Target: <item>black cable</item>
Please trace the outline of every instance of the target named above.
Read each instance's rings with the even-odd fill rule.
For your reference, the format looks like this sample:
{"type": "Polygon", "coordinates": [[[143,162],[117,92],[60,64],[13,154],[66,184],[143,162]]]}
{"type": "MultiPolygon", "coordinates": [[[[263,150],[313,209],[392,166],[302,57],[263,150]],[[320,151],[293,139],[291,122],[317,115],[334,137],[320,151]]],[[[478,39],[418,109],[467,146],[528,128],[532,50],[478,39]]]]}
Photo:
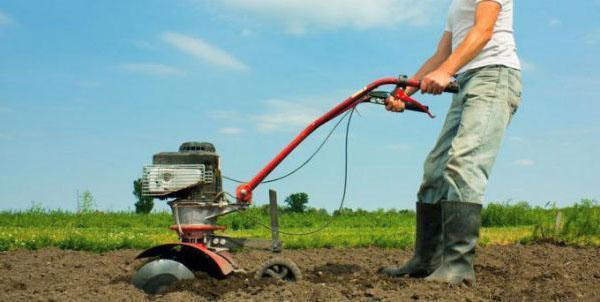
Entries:
{"type": "MultiPolygon", "coordinates": [[[[348,111],[339,119],[318,147],[304,162],[292,171],[281,176],[266,180],[265,180],[260,183],[269,183],[281,180],[288,177],[292,175],[301,169],[309,163],[316,155],[326,143],[342,121],[352,112],[348,111]]],[[[243,183],[248,183],[237,179],[222,175],[222,178],[234,182],[242,184],[243,183]]]]}
{"type": "MultiPolygon", "coordinates": [[[[347,112],[344,116],[340,121],[344,119],[348,115],[349,117],[346,126],[345,140],[344,159],[344,173],[343,190],[342,195],[336,216],[336,212],[334,212],[331,218],[324,224],[318,228],[314,230],[307,232],[303,233],[299,233],[287,232],[279,230],[279,233],[286,235],[299,236],[304,236],[313,234],[321,231],[329,226],[339,216],[344,205],[347,191],[348,167],[348,153],[349,131],[350,126],[353,114],[357,107],[353,107],[351,111],[347,112]]],[[[266,225],[255,219],[251,218],[256,224],[267,229],[272,230],[270,226],[266,225]]],[[[237,198],[229,193],[224,193],[234,198],[237,198]]],[[[242,211],[238,210],[238,212],[244,215],[246,214],[242,211]]]]}

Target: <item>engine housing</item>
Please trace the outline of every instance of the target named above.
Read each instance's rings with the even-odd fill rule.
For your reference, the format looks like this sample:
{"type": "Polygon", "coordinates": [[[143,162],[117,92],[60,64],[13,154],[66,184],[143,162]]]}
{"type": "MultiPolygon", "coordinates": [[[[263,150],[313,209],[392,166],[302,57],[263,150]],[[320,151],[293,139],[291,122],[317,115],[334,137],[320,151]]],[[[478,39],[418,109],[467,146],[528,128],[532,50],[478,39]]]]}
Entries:
{"type": "Polygon", "coordinates": [[[178,152],[162,152],[158,153],[153,156],[153,164],[148,166],[144,167],[142,182],[142,195],[156,197],[161,199],[172,198],[182,198],[189,201],[206,202],[217,202],[218,195],[222,190],[222,181],[220,169],[219,157],[213,144],[205,142],[185,142],[180,147],[178,152]]]}

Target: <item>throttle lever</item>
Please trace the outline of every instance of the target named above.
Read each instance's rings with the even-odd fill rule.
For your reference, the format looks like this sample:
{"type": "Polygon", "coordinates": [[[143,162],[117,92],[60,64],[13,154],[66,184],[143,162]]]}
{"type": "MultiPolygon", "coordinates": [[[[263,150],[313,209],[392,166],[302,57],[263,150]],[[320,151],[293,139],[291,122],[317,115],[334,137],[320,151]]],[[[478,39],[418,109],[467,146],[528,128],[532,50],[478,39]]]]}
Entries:
{"type": "Polygon", "coordinates": [[[386,105],[386,100],[390,95],[390,93],[386,91],[373,91],[368,94],[368,102],[382,105],[386,105]]]}
{"type": "Polygon", "coordinates": [[[416,100],[407,95],[401,87],[397,87],[392,93],[396,99],[399,99],[408,105],[409,104],[413,105],[421,110],[418,110],[425,113],[431,118],[435,118],[435,114],[434,116],[430,111],[428,107],[422,104],[416,100]]]}
{"type": "MultiPolygon", "coordinates": [[[[365,101],[375,104],[383,105],[387,105],[387,99],[392,93],[385,91],[373,91],[368,94],[365,101]]],[[[423,105],[419,106],[412,102],[405,102],[405,110],[427,113],[430,107],[423,105]]]]}

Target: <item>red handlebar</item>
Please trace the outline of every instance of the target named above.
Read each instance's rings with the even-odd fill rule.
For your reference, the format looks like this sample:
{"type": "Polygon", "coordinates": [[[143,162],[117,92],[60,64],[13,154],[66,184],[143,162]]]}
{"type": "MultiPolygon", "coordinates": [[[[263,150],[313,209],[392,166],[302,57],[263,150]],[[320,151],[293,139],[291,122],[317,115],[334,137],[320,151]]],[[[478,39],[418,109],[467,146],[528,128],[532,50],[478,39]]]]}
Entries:
{"type": "MultiPolygon", "coordinates": [[[[400,88],[408,86],[419,87],[420,81],[407,80],[404,76],[397,78],[382,78],[371,83],[314,121],[310,124],[301,132],[254,177],[247,183],[239,185],[236,190],[236,196],[239,201],[251,204],[252,200],[252,192],[280,163],[305,139],[317,129],[324,124],[350,109],[367,100],[366,96],[372,91],[377,88],[384,85],[395,85],[400,88]]],[[[426,107],[415,100],[409,97],[400,89],[395,89],[403,94],[399,98],[406,102],[411,103],[417,106],[433,117],[426,107]]]]}
{"type": "MultiPolygon", "coordinates": [[[[421,84],[421,81],[415,80],[410,80],[405,76],[400,76],[398,86],[401,87],[405,87],[409,86],[411,87],[420,88],[421,84]]],[[[445,88],[444,92],[453,93],[458,93],[459,91],[459,87],[457,82],[453,81],[445,88]]]]}

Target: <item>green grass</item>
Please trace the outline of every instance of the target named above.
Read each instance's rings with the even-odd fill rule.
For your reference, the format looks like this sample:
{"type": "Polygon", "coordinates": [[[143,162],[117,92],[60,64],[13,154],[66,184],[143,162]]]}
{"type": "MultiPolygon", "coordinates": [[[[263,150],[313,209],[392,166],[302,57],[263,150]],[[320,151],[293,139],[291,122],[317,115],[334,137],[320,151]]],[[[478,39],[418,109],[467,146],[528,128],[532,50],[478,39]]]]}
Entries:
{"type": "MultiPolygon", "coordinates": [[[[35,249],[52,246],[65,249],[101,252],[111,250],[131,248],[140,249],[177,240],[176,234],[168,229],[172,222],[171,214],[165,212],[142,215],[125,212],[109,212],[74,213],[62,211],[48,211],[35,207],[28,211],[12,212],[0,212],[0,251],[20,248],[35,249]]],[[[585,200],[575,205],[565,209],[532,207],[525,203],[509,204],[489,204],[482,213],[482,230],[480,244],[509,244],[519,242],[525,243],[540,241],[567,244],[600,246],[600,207],[596,202],[585,200]],[[557,229],[555,216],[561,212],[561,222],[557,229]]],[[[370,211],[345,209],[326,230],[307,236],[297,236],[281,235],[286,248],[364,247],[371,246],[389,248],[406,248],[414,245],[414,226],[415,214],[411,211],[370,211]]],[[[229,227],[225,234],[233,237],[270,238],[270,232],[259,224],[269,224],[268,207],[252,207],[242,214],[232,214],[221,219],[220,223],[229,227]]],[[[314,230],[330,219],[331,215],[323,210],[310,209],[306,214],[283,212],[280,218],[281,228],[286,231],[300,233],[314,230]]]]}
{"type": "Polygon", "coordinates": [[[572,207],[560,210],[560,216],[552,220],[546,220],[536,224],[531,239],[534,241],[541,241],[552,242],[560,244],[595,245],[599,245],[600,235],[600,206],[596,203],[590,200],[585,200],[580,203],[576,204],[572,207]]]}
{"type": "Polygon", "coordinates": [[[154,213],[146,215],[127,212],[90,212],[76,213],[59,210],[48,211],[42,209],[36,208],[32,210],[14,212],[10,211],[0,212],[0,228],[7,227],[50,227],[73,228],[136,228],[159,227],[168,227],[172,222],[171,214],[166,212],[154,213]]]}
{"type": "Polygon", "coordinates": [[[558,210],[554,208],[531,207],[527,202],[519,202],[513,205],[506,203],[500,204],[496,203],[492,203],[486,206],[482,213],[482,226],[493,226],[497,227],[523,225],[534,225],[554,218],[558,210]]]}

